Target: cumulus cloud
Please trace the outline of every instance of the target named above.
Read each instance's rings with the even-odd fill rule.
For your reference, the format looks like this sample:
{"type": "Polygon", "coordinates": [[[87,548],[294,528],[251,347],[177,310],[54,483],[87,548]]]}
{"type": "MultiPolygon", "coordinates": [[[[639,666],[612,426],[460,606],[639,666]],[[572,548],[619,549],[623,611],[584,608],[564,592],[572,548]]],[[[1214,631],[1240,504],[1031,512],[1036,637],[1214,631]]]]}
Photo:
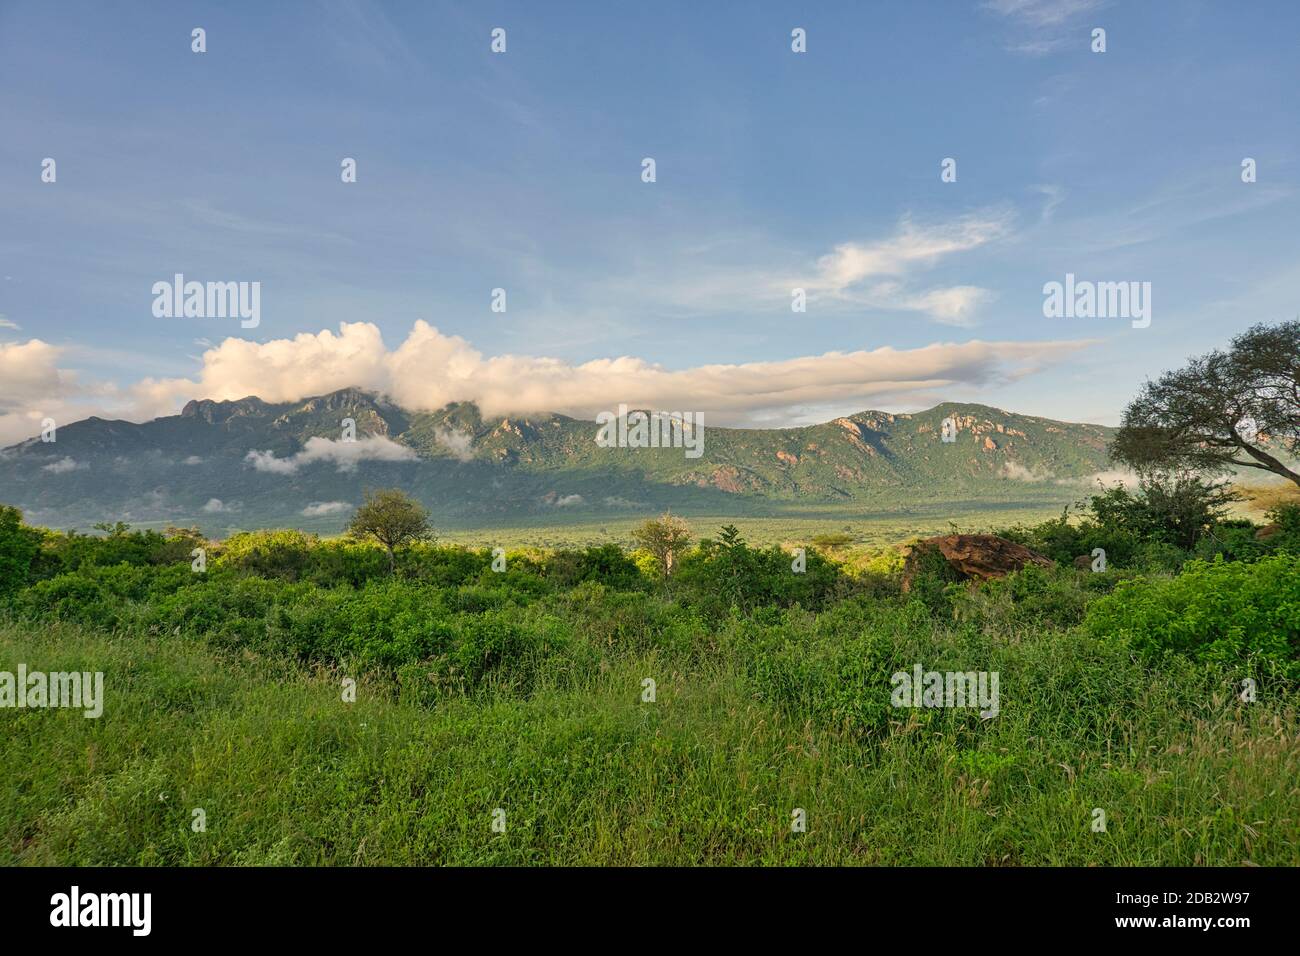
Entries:
{"type": "Polygon", "coordinates": [[[0,314],[0,329],[19,330],[20,326],[7,318],[4,314],[0,314]]]}
{"type": "Polygon", "coordinates": [[[203,506],[202,511],[209,513],[219,513],[225,511],[226,507],[222,500],[215,498],[210,498],[207,503],[203,506]]]}
{"type": "Polygon", "coordinates": [[[347,502],[336,501],[328,502],[313,502],[302,509],[302,516],[315,517],[341,513],[352,509],[353,505],[347,502]]]}
{"type": "Polygon", "coordinates": [[[579,494],[572,494],[559,497],[550,502],[554,507],[569,507],[579,505],[584,502],[583,496],[579,494]]]}
{"type": "Polygon", "coordinates": [[[203,463],[204,459],[196,455],[191,455],[183,460],[182,464],[188,466],[195,466],[203,463]]]}
{"type": "MultiPolygon", "coordinates": [[[[173,410],[182,400],[195,396],[232,400],[255,394],[269,402],[293,401],[354,385],[384,393],[406,408],[433,410],[455,401],[473,401],[488,416],[553,411],[587,419],[624,401],[631,407],[691,410],[708,413],[715,424],[746,424],[792,406],[843,406],[926,394],[937,399],[954,386],[988,386],[1022,379],[1094,343],[1079,341],[937,343],[913,349],[880,348],[868,351],[834,352],[776,361],[703,365],[675,370],[628,355],[576,364],[554,358],[519,355],[485,356],[460,336],[448,336],[421,319],[396,349],[387,348],[377,327],[370,323],[341,323],[338,334],[329,330],[261,343],[231,337],[205,354],[203,371],[197,380],[150,380],[138,386],[143,405],[157,404],[173,410]]],[[[268,453],[257,456],[263,470],[276,470],[268,453]]]]}
{"type": "Polygon", "coordinates": [[[86,463],[78,463],[72,458],[66,456],[59,460],[43,466],[41,470],[55,474],[61,474],[77,470],[85,469],[89,467],[86,463]]]}
{"type": "Polygon", "coordinates": [[[434,438],[437,444],[449,452],[453,457],[462,462],[467,462],[473,459],[472,435],[448,429],[435,429],[434,438]]]}
{"type": "Polygon", "coordinates": [[[75,373],[59,368],[59,360],[63,350],[37,339],[19,343],[0,343],[0,443],[8,444],[37,434],[41,431],[43,418],[53,418],[57,424],[67,423],[85,415],[76,414],[72,404],[78,392],[75,373]]]}
{"type": "Polygon", "coordinates": [[[250,450],[244,458],[258,471],[285,475],[294,474],[304,465],[320,462],[332,462],[340,472],[352,472],[361,461],[409,462],[418,458],[414,450],[384,436],[375,435],[360,438],[355,441],[337,441],[319,436],[308,439],[302,451],[288,458],[280,459],[271,451],[250,450]]]}

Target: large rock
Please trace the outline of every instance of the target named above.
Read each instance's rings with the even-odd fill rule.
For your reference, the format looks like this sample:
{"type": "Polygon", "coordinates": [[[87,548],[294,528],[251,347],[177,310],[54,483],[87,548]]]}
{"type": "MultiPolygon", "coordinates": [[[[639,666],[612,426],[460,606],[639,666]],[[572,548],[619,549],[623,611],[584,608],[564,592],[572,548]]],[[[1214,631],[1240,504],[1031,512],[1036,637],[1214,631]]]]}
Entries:
{"type": "Polygon", "coordinates": [[[995,535],[979,534],[953,534],[925,539],[913,545],[905,561],[902,586],[905,593],[910,589],[913,578],[934,555],[940,556],[958,579],[980,581],[1001,577],[1031,564],[1047,567],[1054,565],[1051,559],[1015,542],[995,535]]]}

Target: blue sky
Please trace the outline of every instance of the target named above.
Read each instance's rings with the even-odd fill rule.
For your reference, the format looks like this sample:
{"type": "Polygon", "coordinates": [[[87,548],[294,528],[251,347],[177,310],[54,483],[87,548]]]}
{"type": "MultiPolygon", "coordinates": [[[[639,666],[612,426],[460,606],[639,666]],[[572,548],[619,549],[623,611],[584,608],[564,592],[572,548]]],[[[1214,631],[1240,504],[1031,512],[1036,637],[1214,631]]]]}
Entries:
{"type": "Polygon", "coordinates": [[[1114,422],[1141,382],[1251,325],[1300,315],[1300,56],[1300,5],[1281,2],[1099,2],[1076,0],[904,3],[390,3],[81,4],[0,2],[0,439],[17,440],[45,415],[152,417],[194,396],[291,398],[350,383],[382,388],[411,405],[468,397],[490,408],[551,409],[587,415],[629,400],[704,411],[751,425],[814,421],[865,408],[911,410],[953,398],[1070,420],[1114,422]],[[1070,273],[1092,280],[1152,282],[1152,325],[1136,330],[1124,319],[1044,319],[1042,285],[1070,273]],[[236,319],[155,319],[151,285],[179,271],[194,280],[261,282],[261,325],[244,331],[236,319]],[[809,290],[808,312],[791,313],[790,288],[809,290]],[[340,182],[341,158],[357,159],[358,182],[340,182]],[[42,158],[57,160],[57,183],[40,182],[42,158]],[[489,51],[492,28],[507,30],[506,53],[489,51]],[[792,28],[807,30],[807,53],[790,51],[792,28]],[[1241,182],[1242,158],[1257,160],[1258,182],[1241,182]],[[191,52],[192,28],[207,30],[207,53],[191,52]],[[957,159],[957,182],[940,182],[943,158],[957,159]],[[507,290],[507,312],[490,311],[491,289],[507,290]],[[1106,53],[1090,52],[1092,28],[1106,29],[1106,53]],[[641,182],[642,158],[655,158],[657,182],[641,182]]]}

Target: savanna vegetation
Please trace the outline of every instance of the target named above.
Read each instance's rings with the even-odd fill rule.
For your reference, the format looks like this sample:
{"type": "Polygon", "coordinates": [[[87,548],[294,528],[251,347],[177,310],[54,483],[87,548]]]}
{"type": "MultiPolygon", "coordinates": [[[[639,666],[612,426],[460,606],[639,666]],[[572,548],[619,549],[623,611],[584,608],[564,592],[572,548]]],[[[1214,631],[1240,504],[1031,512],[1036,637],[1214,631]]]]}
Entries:
{"type": "Polygon", "coordinates": [[[941,569],[923,570],[902,589],[903,549],[862,550],[833,534],[802,549],[751,546],[738,526],[697,530],[670,516],[637,529],[644,547],[498,551],[432,542],[420,513],[382,496],[349,538],[323,541],[298,531],[261,531],[214,542],[180,529],[142,532],[112,524],[89,536],[27,527],[13,508],[0,508],[0,670],[103,671],[103,717],[62,709],[0,710],[6,784],[0,791],[0,859],[12,864],[1298,864],[1300,847],[1300,507],[1283,502],[1260,524],[1227,516],[1223,492],[1195,479],[1154,477],[1135,490],[1103,491],[1061,518],[1002,531],[1054,560],[981,585],[950,581],[941,569]],[[925,670],[998,672],[1001,710],[989,720],[971,709],[891,707],[891,674],[925,670]],[[1105,571],[1075,560],[1105,550],[1105,571]]]}

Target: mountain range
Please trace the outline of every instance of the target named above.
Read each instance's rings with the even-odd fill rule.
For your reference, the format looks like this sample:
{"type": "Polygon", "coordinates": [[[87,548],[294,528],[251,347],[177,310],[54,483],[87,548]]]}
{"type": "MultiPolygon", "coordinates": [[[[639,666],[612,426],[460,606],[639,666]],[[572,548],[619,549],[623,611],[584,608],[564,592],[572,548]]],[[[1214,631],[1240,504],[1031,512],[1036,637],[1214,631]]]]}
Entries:
{"type": "Polygon", "coordinates": [[[981,405],[945,403],[912,415],[865,411],[816,425],[774,429],[703,427],[702,455],[690,458],[679,448],[601,447],[597,424],[557,414],[485,417],[473,403],[455,403],[434,411],[407,410],[370,391],[348,388],[295,402],[269,403],[252,396],[235,401],[191,400],[178,415],[137,423],[91,417],[0,451],[0,502],[22,507],[29,522],[64,529],[120,519],[136,525],[197,525],[208,533],[275,525],[330,532],[341,529],[366,488],[400,487],[423,501],[438,524],[455,527],[648,515],[670,508],[682,514],[762,515],[794,507],[861,511],[935,502],[1045,504],[1072,501],[1110,466],[1107,451],[1114,429],[1016,414],[981,405]],[[944,419],[951,419],[951,441],[944,441],[944,419]]]}

